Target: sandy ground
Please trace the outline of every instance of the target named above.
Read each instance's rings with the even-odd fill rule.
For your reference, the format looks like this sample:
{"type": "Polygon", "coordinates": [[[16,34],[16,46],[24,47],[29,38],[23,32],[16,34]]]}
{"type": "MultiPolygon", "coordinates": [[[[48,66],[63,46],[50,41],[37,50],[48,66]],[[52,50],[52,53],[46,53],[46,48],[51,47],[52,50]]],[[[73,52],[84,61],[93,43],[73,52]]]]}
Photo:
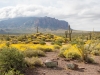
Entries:
{"type": "Polygon", "coordinates": [[[48,52],[46,53],[46,57],[42,57],[40,58],[42,62],[48,59],[57,59],[58,63],[58,68],[47,68],[44,66],[45,67],[40,67],[33,69],[29,69],[27,70],[25,75],[100,75],[100,56],[98,56],[94,57],[94,58],[97,63],[98,64],[84,64],[83,62],[71,61],[65,61],[64,58],[62,58],[58,57],[58,52],[57,51],[55,52],[48,52]],[[66,68],[66,64],[68,64],[69,63],[74,63],[78,65],[79,67],[79,69],[77,70],[71,70],[66,68]]]}

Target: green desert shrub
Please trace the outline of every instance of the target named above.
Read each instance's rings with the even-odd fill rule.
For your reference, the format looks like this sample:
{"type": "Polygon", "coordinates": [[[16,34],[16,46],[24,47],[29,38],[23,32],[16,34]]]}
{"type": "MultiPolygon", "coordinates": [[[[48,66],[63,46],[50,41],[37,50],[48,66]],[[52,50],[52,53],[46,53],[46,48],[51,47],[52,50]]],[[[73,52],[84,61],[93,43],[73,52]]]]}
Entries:
{"type": "Polygon", "coordinates": [[[14,68],[16,70],[23,70],[25,67],[24,57],[23,54],[16,49],[14,48],[10,48],[6,47],[8,48],[2,48],[2,50],[0,50],[0,71],[7,72],[12,69],[14,68]]]}
{"type": "Polygon", "coordinates": [[[33,44],[39,44],[39,41],[35,40],[37,41],[33,41],[33,44]]]}
{"type": "Polygon", "coordinates": [[[60,46],[58,45],[54,45],[54,49],[60,49],[60,46]]]}
{"type": "Polygon", "coordinates": [[[15,39],[10,42],[13,44],[17,44],[18,42],[19,41],[15,39]]]}
{"type": "Polygon", "coordinates": [[[46,37],[50,39],[55,37],[53,36],[55,35],[50,34],[46,34],[46,37]]]}
{"type": "Polygon", "coordinates": [[[42,37],[41,40],[44,41],[45,41],[45,37],[42,37]]]}
{"type": "Polygon", "coordinates": [[[21,74],[20,71],[16,70],[18,71],[14,71],[14,69],[10,70],[3,75],[23,75],[25,74],[21,74]]]}
{"type": "Polygon", "coordinates": [[[49,42],[53,41],[51,40],[53,39],[48,39],[48,38],[44,41],[49,42]]]}
{"type": "Polygon", "coordinates": [[[32,57],[35,56],[33,57],[41,56],[45,56],[45,53],[44,52],[40,50],[35,50],[29,49],[27,50],[26,50],[23,52],[25,57],[32,57]]]}
{"type": "Polygon", "coordinates": [[[52,48],[44,47],[39,47],[36,49],[42,50],[44,52],[52,52],[54,50],[52,48]]]}
{"type": "Polygon", "coordinates": [[[99,56],[100,54],[100,50],[92,50],[91,54],[92,53],[94,55],[99,56]]]}
{"type": "Polygon", "coordinates": [[[62,42],[58,41],[55,41],[56,46],[57,45],[62,46],[62,42]]]}
{"type": "Polygon", "coordinates": [[[95,44],[94,45],[90,43],[90,44],[86,44],[86,45],[84,45],[85,43],[81,43],[81,44],[80,43],[78,44],[78,48],[80,48],[81,50],[80,52],[81,52],[81,55],[82,55],[82,60],[87,63],[95,63],[94,59],[90,57],[91,54],[93,52],[94,54],[98,52],[95,52],[96,50],[94,50],[96,45],[98,44],[95,44]],[[83,45],[84,45],[84,46],[83,45]],[[81,51],[82,51],[82,52],[81,51]],[[94,51],[94,52],[93,51],[94,51]]]}
{"type": "Polygon", "coordinates": [[[26,57],[25,60],[27,64],[27,67],[32,68],[39,66],[42,66],[42,64],[39,58],[38,57],[34,57],[30,58],[26,57]]]}
{"type": "Polygon", "coordinates": [[[10,42],[6,42],[6,46],[9,47],[10,46],[10,42]]]}
{"type": "Polygon", "coordinates": [[[27,37],[26,39],[26,36],[20,36],[17,38],[19,42],[20,40],[21,42],[26,41],[27,37]]]}
{"type": "Polygon", "coordinates": [[[45,41],[40,41],[39,44],[44,45],[46,44],[45,41]]]}
{"type": "Polygon", "coordinates": [[[34,35],[38,36],[42,35],[42,33],[37,33],[34,35]]]}
{"type": "Polygon", "coordinates": [[[23,43],[27,44],[31,42],[30,40],[27,40],[23,43]]]}
{"type": "Polygon", "coordinates": [[[5,40],[8,41],[10,41],[12,39],[8,36],[6,36],[5,40]]]}
{"type": "Polygon", "coordinates": [[[85,62],[87,63],[91,63],[94,64],[95,63],[94,59],[88,56],[88,57],[85,58],[85,62]]]}
{"type": "Polygon", "coordinates": [[[53,41],[52,40],[51,45],[54,45],[56,43],[53,41]]]}

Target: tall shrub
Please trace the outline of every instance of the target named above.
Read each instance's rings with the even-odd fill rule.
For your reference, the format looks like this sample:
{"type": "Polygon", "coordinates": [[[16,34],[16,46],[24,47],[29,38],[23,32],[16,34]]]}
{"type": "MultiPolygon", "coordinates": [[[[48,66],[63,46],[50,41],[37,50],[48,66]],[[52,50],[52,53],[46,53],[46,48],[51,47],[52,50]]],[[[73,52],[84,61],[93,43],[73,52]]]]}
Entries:
{"type": "Polygon", "coordinates": [[[16,49],[14,48],[10,48],[6,47],[8,48],[3,48],[0,52],[0,71],[4,72],[2,73],[7,72],[12,69],[19,70],[21,70],[19,71],[23,70],[24,66],[25,68],[24,58],[23,54],[16,49]]]}

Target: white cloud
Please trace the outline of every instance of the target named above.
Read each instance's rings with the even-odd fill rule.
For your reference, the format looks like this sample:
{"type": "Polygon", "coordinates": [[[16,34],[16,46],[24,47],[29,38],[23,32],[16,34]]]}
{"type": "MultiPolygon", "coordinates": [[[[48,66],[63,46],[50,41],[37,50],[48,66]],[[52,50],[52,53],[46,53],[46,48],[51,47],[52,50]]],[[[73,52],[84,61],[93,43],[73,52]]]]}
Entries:
{"type": "Polygon", "coordinates": [[[95,30],[99,30],[100,26],[99,27],[100,22],[100,18],[99,20],[100,14],[100,9],[99,11],[100,4],[99,6],[100,2],[99,0],[0,0],[0,5],[2,5],[0,9],[0,19],[6,18],[10,18],[24,16],[34,16],[41,17],[45,16],[54,17],[58,19],[60,19],[68,21],[71,26],[73,29],[84,30],[92,30],[94,28],[95,30]]]}

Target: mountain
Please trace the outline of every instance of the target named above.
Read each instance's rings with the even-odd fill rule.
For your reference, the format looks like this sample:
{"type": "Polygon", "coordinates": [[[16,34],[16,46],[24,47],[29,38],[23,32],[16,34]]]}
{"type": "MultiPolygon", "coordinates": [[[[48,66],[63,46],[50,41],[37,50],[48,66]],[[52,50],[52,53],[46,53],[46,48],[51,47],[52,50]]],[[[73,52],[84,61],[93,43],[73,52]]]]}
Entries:
{"type": "Polygon", "coordinates": [[[18,17],[16,18],[11,18],[0,21],[0,29],[5,30],[8,32],[26,32],[24,33],[28,32],[32,32],[36,31],[36,28],[38,25],[39,29],[39,30],[46,31],[50,30],[48,31],[52,30],[50,31],[55,31],[60,30],[58,29],[64,30],[68,29],[68,22],[61,20],[59,20],[54,18],[48,17],[18,17]]]}
{"type": "Polygon", "coordinates": [[[0,29],[0,34],[5,34],[8,33],[4,30],[0,29]]]}

